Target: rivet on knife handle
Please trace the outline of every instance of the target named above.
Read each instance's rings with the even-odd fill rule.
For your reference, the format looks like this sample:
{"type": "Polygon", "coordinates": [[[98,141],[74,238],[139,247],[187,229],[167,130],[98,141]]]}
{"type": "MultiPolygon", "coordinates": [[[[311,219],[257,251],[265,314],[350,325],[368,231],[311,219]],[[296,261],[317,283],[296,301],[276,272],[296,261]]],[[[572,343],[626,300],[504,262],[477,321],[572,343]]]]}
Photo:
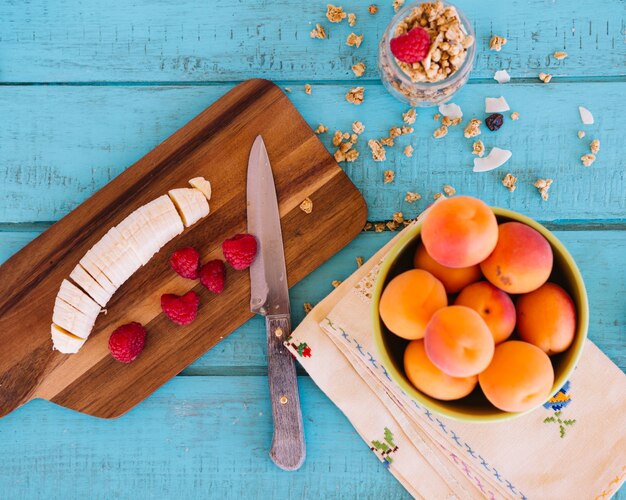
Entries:
{"type": "Polygon", "coordinates": [[[266,320],[268,351],[268,375],[274,424],[274,434],[270,453],[270,457],[276,465],[285,470],[297,470],[303,463],[306,455],[303,428],[294,358],[283,344],[291,332],[290,315],[271,316],[267,315],[266,320]]]}

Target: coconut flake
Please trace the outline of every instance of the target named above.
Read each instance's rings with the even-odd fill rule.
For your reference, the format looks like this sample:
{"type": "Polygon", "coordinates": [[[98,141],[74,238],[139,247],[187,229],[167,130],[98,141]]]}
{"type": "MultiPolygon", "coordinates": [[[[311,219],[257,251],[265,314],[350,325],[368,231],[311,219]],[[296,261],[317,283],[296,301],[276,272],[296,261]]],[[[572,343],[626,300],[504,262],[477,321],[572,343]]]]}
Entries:
{"type": "Polygon", "coordinates": [[[505,70],[500,70],[495,72],[494,77],[494,78],[498,83],[502,84],[507,83],[509,82],[511,78],[507,71],[505,70]]]}
{"type": "Polygon", "coordinates": [[[500,167],[510,159],[512,155],[511,151],[493,147],[487,156],[480,158],[475,158],[473,172],[486,172],[500,167]]]}
{"type": "Polygon", "coordinates": [[[578,107],[581,119],[583,124],[588,125],[594,124],[594,118],[592,114],[587,108],[580,106],[578,107]]]}
{"type": "Polygon", "coordinates": [[[441,114],[451,119],[462,118],[463,113],[460,107],[457,104],[452,103],[448,104],[443,104],[439,105],[438,109],[441,114]]]}
{"type": "Polygon", "coordinates": [[[485,99],[485,112],[487,113],[504,112],[510,110],[510,108],[507,102],[504,97],[501,96],[497,98],[493,98],[487,97],[485,99]]]}

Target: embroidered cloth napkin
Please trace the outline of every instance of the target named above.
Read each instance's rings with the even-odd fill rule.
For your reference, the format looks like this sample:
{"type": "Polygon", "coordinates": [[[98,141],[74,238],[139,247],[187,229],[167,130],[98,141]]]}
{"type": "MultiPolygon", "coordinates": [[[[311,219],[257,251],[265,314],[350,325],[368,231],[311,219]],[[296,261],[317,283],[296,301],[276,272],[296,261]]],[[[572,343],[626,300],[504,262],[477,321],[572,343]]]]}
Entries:
{"type": "Polygon", "coordinates": [[[343,412],[372,451],[413,497],[432,499],[463,498],[573,499],[608,498],[617,491],[626,477],[626,375],[588,340],[582,358],[568,383],[544,405],[531,413],[508,422],[483,424],[460,423],[432,413],[411,399],[392,381],[379,361],[371,330],[370,316],[371,290],[381,262],[398,235],[314,308],[286,342],[287,346],[322,390],[343,412]]]}

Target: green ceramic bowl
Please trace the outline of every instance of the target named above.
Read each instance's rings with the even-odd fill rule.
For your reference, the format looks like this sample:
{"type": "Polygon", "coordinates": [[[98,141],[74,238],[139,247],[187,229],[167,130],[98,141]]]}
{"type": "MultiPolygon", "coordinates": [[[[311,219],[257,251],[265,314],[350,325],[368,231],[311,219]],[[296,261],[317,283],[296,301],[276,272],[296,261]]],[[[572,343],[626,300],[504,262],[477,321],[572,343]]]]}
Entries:
{"type": "MultiPolygon", "coordinates": [[[[403,354],[408,341],[393,334],[385,327],[378,312],[380,296],[387,283],[397,275],[413,267],[412,263],[415,250],[420,241],[421,224],[411,227],[394,246],[383,262],[374,288],[372,304],[373,331],[380,358],[390,376],[409,396],[428,409],[453,419],[477,423],[509,420],[528,412],[513,413],[501,411],[489,403],[478,387],[467,397],[454,401],[441,401],[430,397],[416,389],[406,377],[403,366],[403,354]]],[[[549,281],[557,283],[569,293],[575,304],[577,312],[577,323],[574,342],[566,352],[550,357],[556,374],[552,394],[556,393],[567,381],[581,356],[588,330],[588,301],[585,286],[577,265],[562,243],[546,228],[530,218],[509,210],[498,208],[492,208],[499,222],[517,221],[532,227],[544,235],[552,247],[554,255],[554,266],[549,281]]]]}

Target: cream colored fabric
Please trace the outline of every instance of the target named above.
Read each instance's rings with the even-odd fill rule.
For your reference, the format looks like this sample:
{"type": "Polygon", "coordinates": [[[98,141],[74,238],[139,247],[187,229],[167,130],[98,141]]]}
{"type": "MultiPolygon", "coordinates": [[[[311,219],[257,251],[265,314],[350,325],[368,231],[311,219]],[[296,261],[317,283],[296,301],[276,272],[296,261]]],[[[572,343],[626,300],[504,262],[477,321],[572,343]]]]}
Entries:
{"type": "Polygon", "coordinates": [[[588,340],[580,363],[566,386],[541,408],[509,422],[486,424],[460,423],[432,413],[406,396],[400,388],[390,380],[379,361],[371,332],[369,291],[377,273],[379,264],[395,240],[383,248],[312,310],[286,343],[316,383],[343,412],[369,447],[413,497],[429,499],[464,498],[570,499],[609,498],[626,478],[626,375],[588,340]]]}

